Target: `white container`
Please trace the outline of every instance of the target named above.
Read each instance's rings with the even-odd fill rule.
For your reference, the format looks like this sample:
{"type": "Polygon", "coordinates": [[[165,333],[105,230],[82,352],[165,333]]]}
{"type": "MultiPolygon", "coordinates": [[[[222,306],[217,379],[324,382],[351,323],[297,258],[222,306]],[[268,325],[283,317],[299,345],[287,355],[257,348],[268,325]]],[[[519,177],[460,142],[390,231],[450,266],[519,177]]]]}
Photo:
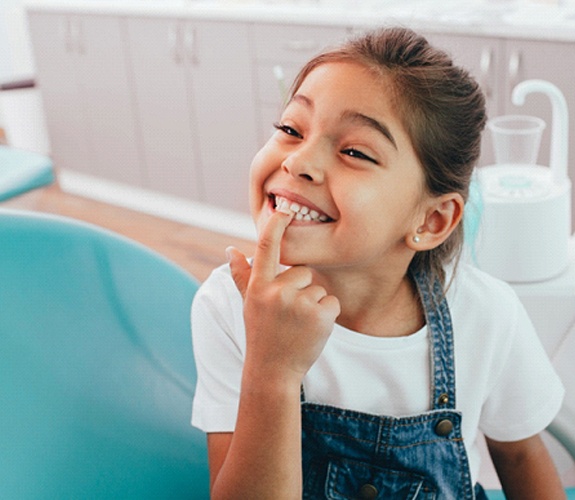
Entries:
{"type": "Polygon", "coordinates": [[[517,104],[522,104],[526,95],[532,92],[543,92],[550,97],[553,107],[553,122],[550,167],[527,164],[511,164],[495,165],[478,169],[478,178],[482,197],[483,211],[481,224],[477,238],[475,253],[478,267],[501,279],[515,283],[544,281],[556,277],[567,269],[569,261],[569,242],[571,222],[571,183],[567,175],[568,118],[566,101],[559,89],[548,82],[539,80],[530,80],[520,83],[513,91],[513,101],[517,104]]]}
{"type": "Polygon", "coordinates": [[[568,239],[570,230],[571,198],[571,187],[569,182],[557,184],[550,181],[550,168],[540,166],[519,166],[515,164],[506,166],[497,165],[479,169],[478,177],[481,186],[483,201],[483,210],[481,226],[478,234],[476,251],[477,263],[480,268],[501,279],[511,282],[535,282],[554,278],[566,270],[569,261],[568,248],[568,239]],[[525,183],[519,187],[521,173],[524,175],[525,183]],[[512,187],[512,179],[517,179],[516,187],[512,187]],[[508,191],[500,185],[508,182],[508,191]]]}

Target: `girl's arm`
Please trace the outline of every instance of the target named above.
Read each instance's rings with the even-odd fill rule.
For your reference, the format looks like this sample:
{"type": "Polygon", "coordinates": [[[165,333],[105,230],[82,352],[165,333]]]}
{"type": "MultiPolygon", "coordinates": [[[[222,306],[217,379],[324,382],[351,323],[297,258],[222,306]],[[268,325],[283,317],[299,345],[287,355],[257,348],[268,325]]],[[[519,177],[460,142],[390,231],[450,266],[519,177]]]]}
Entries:
{"type": "Polygon", "coordinates": [[[208,438],[212,498],[216,500],[231,498],[283,499],[302,498],[300,387],[304,376],[323,349],[339,311],[339,302],[321,287],[313,285],[311,271],[303,266],[295,266],[283,272],[279,272],[280,246],[284,232],[293,216],[277,212],[271,215],[259,238],[252,267],[241,253],[234,249],[230,250],[230,265],[233,279],[244,300],[244,319],[246,331],[246,349],[236,427],[233,433],[210,434],[208,438]]]}
{"type": "Polygon", "coordinates": [[[545,498],[551,500],[566,498],[565,493],[551,457],[539,434],[523,440],[511,442],[501,442],[486,438],[489,451],[507,499],[511,500],[518,499],[524,500],[545,498]]]}

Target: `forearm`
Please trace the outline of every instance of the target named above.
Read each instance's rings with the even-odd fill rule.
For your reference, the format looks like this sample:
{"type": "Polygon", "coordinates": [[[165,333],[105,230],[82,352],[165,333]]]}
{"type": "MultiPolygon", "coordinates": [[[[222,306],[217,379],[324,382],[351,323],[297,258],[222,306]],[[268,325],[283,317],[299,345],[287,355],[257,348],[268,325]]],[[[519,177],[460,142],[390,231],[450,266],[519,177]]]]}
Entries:
{"type": "Polygon", "coordinates": [[[524,500],[545,498],[552,500],[565,498],[565,494],[553,462],[544,444],[538,435],[525,440],[513,443],[503,443],[487,440],[491,455],[506,496],[510,500],[519,499],[524,500]]]}
{"type": "Polygon", "coordinates": [[[244,498],[271,499],[292,499],[301,498],[302,479],[301,474],[301,417],[299,395],[299,385],[290,381],[259,375],[257,379],[244,371],[241,396],[236,427],[226,456],[212,486],[212,498],[216,500],[244,498]]]}

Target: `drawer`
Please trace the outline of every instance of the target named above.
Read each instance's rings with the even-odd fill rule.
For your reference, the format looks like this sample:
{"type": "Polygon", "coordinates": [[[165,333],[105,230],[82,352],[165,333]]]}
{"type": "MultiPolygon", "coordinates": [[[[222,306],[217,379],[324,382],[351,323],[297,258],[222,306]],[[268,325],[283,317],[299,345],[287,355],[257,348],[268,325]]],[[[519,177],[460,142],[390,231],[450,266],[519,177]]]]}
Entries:
{"type": "Polygon", "coordinates": [[[253,25],[253,34],[254,52],[256,60],[260,61],[302,64],[328,46],[336,45],[347,38],[350,31],[344,27],[336,27],[292,25],[264,24],[253,25]]]}

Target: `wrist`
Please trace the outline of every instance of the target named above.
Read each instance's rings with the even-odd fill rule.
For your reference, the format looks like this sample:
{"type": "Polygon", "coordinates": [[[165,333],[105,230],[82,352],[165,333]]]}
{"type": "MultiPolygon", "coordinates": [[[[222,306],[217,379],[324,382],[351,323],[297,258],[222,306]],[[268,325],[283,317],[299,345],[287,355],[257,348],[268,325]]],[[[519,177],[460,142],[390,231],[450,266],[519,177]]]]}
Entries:
{"type": "Polygon", "coordinates": [[[266,366],[258,361],[251,363],[246,359],[242,374],[242,393],[249,392],[253,394],[261,393],[266,395],[266,397],[277,397],[283,400],[283,396],[299,399],[300,392],[304,374],[295,371],[289,368],[282,366],[266,366]]]}

